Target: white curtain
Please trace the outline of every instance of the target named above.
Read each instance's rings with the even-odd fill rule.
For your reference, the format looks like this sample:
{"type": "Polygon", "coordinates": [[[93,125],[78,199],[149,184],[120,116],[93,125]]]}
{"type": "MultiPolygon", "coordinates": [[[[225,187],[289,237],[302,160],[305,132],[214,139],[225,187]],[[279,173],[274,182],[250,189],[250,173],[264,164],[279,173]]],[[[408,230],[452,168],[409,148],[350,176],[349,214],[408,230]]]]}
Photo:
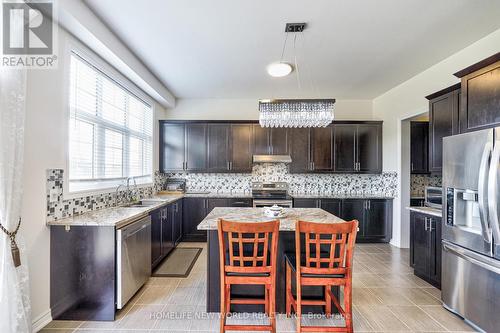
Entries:
{"type": "MultiPolygon", "coordinates": [[[[23,180],[22,176],[23,166],[24,134],[25,108],[26,70],[5,68],[0,66],[0,223],[10,231],[15,231],[21,212],[22,190],[23,180]]],[[[24,227],[22,223],[16,239],[21,255],[21,266],[14,267],[10,246],[10,241],[4,232],[0,230],[0,333],[32,332],[29,292],[28,270],[25,246],[22,235],[24,227]]]]}

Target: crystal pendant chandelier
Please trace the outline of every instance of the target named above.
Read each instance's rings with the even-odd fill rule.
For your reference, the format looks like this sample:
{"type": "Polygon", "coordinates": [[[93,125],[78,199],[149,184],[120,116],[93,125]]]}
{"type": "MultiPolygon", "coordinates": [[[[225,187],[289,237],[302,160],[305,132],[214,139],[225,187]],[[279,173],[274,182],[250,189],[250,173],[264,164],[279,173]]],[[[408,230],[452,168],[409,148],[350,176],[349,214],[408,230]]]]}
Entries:
{"type": "MultiPolygon", "coordinates": [[[[326,127],[333,121],[334,117],[333,107],[336,99],[275,99],[273,100],[259,100],[259,122],[262,127],[326,127]]],[[[289,33],[295,33],[293,45],[294,54],[297,35],[296,33],[302,33],[306,26],[306,23],[287,23],[285,30],[286,34],[280,60],[278,63],[272,64],[268,66],[268,74],[274,77],[282,77],[290,74],[293,69],[289,64],[283,62],[283,58],[289,33]],[[270,71],[270,66],[276,66],[276,64],[281,65],[288,65],[289,68],[284,75],[274,75],[270,71]]],[[[296,72],[298,87],[301,88],[299,70],[296,53],[294,56],[294,67],[296,72]]]]}
{"type": "Polygon", "coordinates": [[[334,120],[333,107],[336,99],[280,99],[278,100],[263,100],[259,101],[259,122],[262,127],[326,127],[334,120]]]}

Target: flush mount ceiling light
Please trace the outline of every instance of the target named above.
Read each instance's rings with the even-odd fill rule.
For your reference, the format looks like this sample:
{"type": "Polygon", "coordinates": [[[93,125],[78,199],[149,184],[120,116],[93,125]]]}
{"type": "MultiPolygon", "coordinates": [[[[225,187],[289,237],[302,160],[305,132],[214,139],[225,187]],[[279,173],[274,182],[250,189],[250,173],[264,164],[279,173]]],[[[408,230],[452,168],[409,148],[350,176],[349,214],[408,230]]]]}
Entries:
{"type": "MultiPolygon", "coordinates": [[[[259,122],[262,127],[326,127],[333,121],[334,117],[333,110],[335,99],[277,99],[273,100],[268,99],[259,101],[259,122]]],[[[306,26],[306,23],[287,23],[285,29],[286,35],[281,56],[280,61],[267,66],[267,70],[268,74],[274,77],[283,77],[290,74],[295,67],[299,91],[301,88],[299,70],[295,49],[297,33],[302,33],[306,26]],[[293,45],[294,51],[294,67],[286,62],[283,62],[283,58],[289,33],[295,33],[293,45]]]]}
{"type": "Polygon", "coordinates": [[[293,71],[293,67],[289,64],[285,62],[276,62],[268,65],[266,68],[268,74],[273,77],[283,77],[288,75],[293,71]]]}

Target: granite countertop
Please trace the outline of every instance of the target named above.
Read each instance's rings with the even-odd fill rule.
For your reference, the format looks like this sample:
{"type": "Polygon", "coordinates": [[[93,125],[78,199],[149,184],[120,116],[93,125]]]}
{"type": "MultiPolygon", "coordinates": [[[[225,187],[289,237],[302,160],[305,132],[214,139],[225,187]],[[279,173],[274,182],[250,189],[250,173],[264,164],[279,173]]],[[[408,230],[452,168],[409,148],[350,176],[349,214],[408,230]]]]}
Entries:
{"type": "Polygon", "coordinates": [[[322,198],[345,199],[394,199],[394,196],[387,195],[382,193],[375,194],[371,193],[354,194],[348,193],[340,193],[318,194],[295,193],[290,195],[294,198],[322,198]]]}
{"type": "Polygon", "coordinates": [[[420,213],[434,216],[438,217],[442,217],[442,210],[440,209],[430,207],[420,206],[410,206],[412,207],[407,207],[408,210],[420,213]]]}
{"type": "Polygon", "coordinates": [[[285,209],[285,217],[281,218],[273,218],[265,216],[263,208],[248,208],[244,207],[232,208],[225,208],[215,207],[197,227],[198,230],[217,230],[217,225],[218,219],[222,218],[226,220],[241,222],[261,222],[270,221],[276,219],[280,220],[280,231],[294,231],[296,221],[301,220],[320,223],[339,223],[345,221],[338,217],[327,212],[319,208],[289,208],[285,209]]]}
{"type": "Polygon", "coordinates": [[[222,192],[218,193],[214,192],[191,192],[187,191],[189,192],[184,193],[184,197],[209,198],[250,198],[251,200],[252,196],[251,193],[247,192],[248,193],[240,192],[232,192],[234,193],[222,192]]]}
{"type": "Polygon", "coordinates": [[[52,226],[100,226],[121,228],[143,217],[147,216],[150,212],[163,206],[174,202],[182,198],[182,195],[157,195],[150,198],[144,199],[142,201],[156,201],[156,204],[145,207],[127,207],[121,206],[91,211],[78,215],[67,218],[47,222],[47,225],[52,226]]]}

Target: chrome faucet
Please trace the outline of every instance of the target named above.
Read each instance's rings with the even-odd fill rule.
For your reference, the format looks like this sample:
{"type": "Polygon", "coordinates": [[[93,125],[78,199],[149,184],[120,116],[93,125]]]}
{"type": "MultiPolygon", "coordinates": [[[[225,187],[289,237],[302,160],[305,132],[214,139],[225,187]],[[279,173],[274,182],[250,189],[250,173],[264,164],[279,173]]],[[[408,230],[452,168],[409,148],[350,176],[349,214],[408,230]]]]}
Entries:
{"type": "MultiPolygon", "coordinates": [[[[123,184],[119,184],[116,189],[115,194],[115,206],[118,206],[119,192],[121,187],[124,187],[125,189],[125,185],[123,184]]],[[[122,198],[123,200],[123,196],[122,194],[122,198]]]]}
{"type": "Polygon", "coordinates": [[[127,196],[129,201],[134,201],[137,199],[138,191],[138,190],[135,177],[128,177],[126,181],[127,192],[127,196]],[[130,180],[134,181],[133,182],[134,189],[132,191],[130,188],[130,180]]]}

